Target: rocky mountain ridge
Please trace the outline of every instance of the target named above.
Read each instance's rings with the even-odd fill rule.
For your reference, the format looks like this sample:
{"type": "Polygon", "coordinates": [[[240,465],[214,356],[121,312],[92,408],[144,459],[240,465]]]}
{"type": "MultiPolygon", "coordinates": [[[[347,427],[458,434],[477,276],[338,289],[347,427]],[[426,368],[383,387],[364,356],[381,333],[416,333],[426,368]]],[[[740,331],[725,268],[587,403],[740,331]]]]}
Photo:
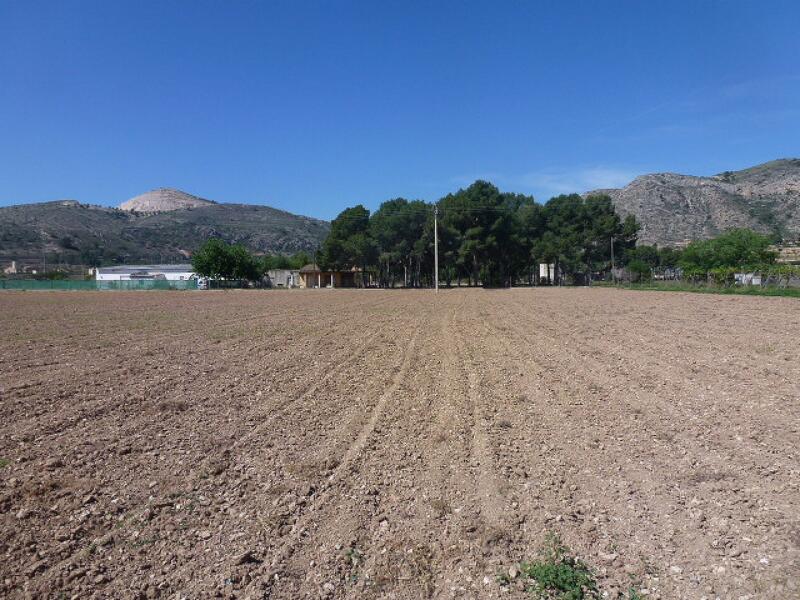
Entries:
{"type": "Polygon", "coordinates": [[[633,214],[642,225],[640,242],[665,246],[681,246],[694,239],[707,239],[734,227],[745,227],[783,239],[797,239],[800,235],[800,159],[780,159],[738,171],[729,171],[710,177],[694,176],[671,173],[657,173],[639,176],[624,188],[597,190],[585,194],[609,194],[621,215],[633,214]]]}
{"type": "Polygon", "coordinates": [[[256,253],[293,253],[301,250],[314,252],[330,230],[328,222],[294,214],[267,206],[219,203],[165,188],[135,198],[123,204],[126,209],[84,204],[74,200],[65,200],[0,207],[0,266],[15,261],[20,265],[48,263],[77,264],[106,264],[184,261],[209,237],[219,237],[231,243],[241,243],[256,253]]]}

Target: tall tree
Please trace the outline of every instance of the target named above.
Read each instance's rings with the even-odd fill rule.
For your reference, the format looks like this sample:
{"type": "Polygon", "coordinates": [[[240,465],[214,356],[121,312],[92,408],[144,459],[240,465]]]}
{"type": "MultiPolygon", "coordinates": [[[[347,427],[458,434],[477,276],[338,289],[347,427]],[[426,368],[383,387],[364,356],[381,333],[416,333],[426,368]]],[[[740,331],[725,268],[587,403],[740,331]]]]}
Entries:
{"type": "Polygon", "coordinates": [[[194,272],[203,277],[207,277],[215,279],[228,278],[232,278],[233,266],[233,262],[229,250],[229,246],[225,241],[218,238],[210,238],[196,251],[193,253],[191,261],[194,272]]]}
{"type": "Polygon", "coordinates": [[[370,222],[370,228],[379,253],[380,278],[384,285],[393,286],[396,279],[400,278],[407,286],[409,277],[414,271],[414,262],[417,255],[416,242],[423,238],[431,207],[421,201],[411,201],[401,198],[385,201],[372,216],[370,222]]]}
{"type": "Polygon", "coordinates": [[[519,254],[518,261],[518,272],[525,277],[529,285],[533,284],[538,272],[538,264],[546,257],[540,256],[540,249],[537,244],[544,234],[546,226],[546,220],[544,211],[541,205],[536,204],[531,197],[529,201],[520,206],[517,215],[518,223],[517,246],[519,254]]]}
{"type": "Polygon", "coordinates": [[[322,247],[320,254],[320,264],[321,268],[340,270],[356,267],[361,270],[363,285],[365,281],[369,267],[375,264],[378,255],[377,248],[370,231],[370,212],[361,204],[354,207],[343,210],[331,224],[331,230],[322,247]]]}
{"type": "Polygon", "coordinates": [[[253,281],[259,279],[263,273],[258,261],[242,245],[231,245],[218,238],[210,238],[192,255],[192,263],[193,269],[198,275],[215,279],[232,279],[253,281]]]}
{"type": "Polygon", "coordinates": [[[362,257],[358,252],[363,249],[360,244],[353,241],[356,236],[369,236],[369,211],[361,204],[345,209],[332,221],[330,232],[322,246],[319,259],[322,267],[328,269],[341,269],[350,268],[361,264],[362,257]]]}
{"type": "Polygon", "coordinates": [[[445,250],[454,250],[457,265],[476,285],[480,280],[486,285],[508,285],[511,279],[513,249],[511,243],[515,227],[514,208],[508,204],[507,199],[492,183],[479,180],[467,188],[445,197],[439,203],[443,216],[443,236],[445,250]]]}
{"type": "Polygon", "coordinates": [[[562,271],[573,280],[582,281],[590,281],[592,272],[606,270],[610,264],[612,238],[614,244],[621,251],[635,244],[638,230],[638,226],[633,216],[621,221],[613,206],[611,199],[605,195],[594,195],[584,198],[576,194],[559,196],[552,199],[545,205],[546,232],[539,247],[555,265],[557,279],[562,271]]]}

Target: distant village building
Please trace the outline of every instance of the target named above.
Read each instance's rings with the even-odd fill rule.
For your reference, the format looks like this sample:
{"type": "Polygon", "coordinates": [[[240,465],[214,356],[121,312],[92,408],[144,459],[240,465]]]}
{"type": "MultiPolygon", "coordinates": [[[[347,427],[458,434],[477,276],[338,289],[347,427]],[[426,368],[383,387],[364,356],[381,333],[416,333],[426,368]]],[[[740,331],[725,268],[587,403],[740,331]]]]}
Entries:
{"type": "Polygon", "coordinates": [[[95,268],[95,280],[100,281],[158,280],[177,281],[191,280],[196,277],[191,264],[173,264],[169,265],[125,265],[95,268]]]}
{"type": "Polygon", "coordinates": [[[3,270],[4,274],[17,274],[17,266],[16,261],[12,261],[10,265],[3,270]]]}
{"type": "Polygon", "coordinates": [[[316,263],[306,265],[300,269],[301,287],[308,288],[330,288],[349,287],[351,288],[356,286],[356,275],[360,273],[354,270],[346,271],[322,270],[316,263]]]}
{"type": "Polygon", "coordinates": [[[275,287],[292,288],[301,286],[301,279],[300,270],[284,269],[272,269],[267,271],[268,286],[275,287]]]}
{"type": "Polygon", "coordinates": [[[539,263],[539,280],[540,284],[548,283],[552,283],[555,276],[555,264],[539,263]]]}
{"type": "Polygon", "coordinates": [[[734,273],[734,279],[735,283],[741,285],[751,285],[758,286],[762,285],[762,278],[760,273],[751,272],[747,273],[734,273]]]}
{"type": "Polygon", "coordinates": [[[800,264],[800,242],[793,243],[785,243],[770,247],[771,250],[777,252],[777,257],[776,262],[782,264],[800,264]]]}

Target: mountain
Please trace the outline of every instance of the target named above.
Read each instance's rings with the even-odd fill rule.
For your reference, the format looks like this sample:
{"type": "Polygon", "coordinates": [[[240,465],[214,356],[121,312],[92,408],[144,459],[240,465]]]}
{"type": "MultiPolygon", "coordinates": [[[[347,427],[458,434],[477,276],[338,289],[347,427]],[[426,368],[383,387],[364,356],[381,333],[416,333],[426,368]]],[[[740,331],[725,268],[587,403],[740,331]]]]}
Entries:
{"type": "Polygon", "coordinates": [[[194,208],[216,204],[212,201],[208,200],[181,191],[168,188],[158,188],[135,197],[119,205],[119,209],[127,211],[144,212],[163,212],[177,210],[187,208],[194,208]]]}
{"type": "Polygon", "coordinates": [[[0,266],[16,259],[18,265],[62,262],[68,264],[163,262],[184,260],[209,237],[219,237],[231,243],[240,243],[257,253],[292,253],[302,250],[313,252],[327,235],[330,226],[327,222],[260,205],[217,203],[177,191],[163,189],[145,194],[125,203],[127,210],[85,204],[71,200],[9,206],[0,208],[0,266]]]}
{"type": "Polygon", "coordinates": [[[710,238],[730,228],[744,227],[785,239],[797,239],[800,235],[800,159],[780,159],[738,171],[729,171],[710,177],[703,177],[666,173],[649,174],[639,177],[623,188],[591,191],[585,195],[604,193],[611,197],[618,212],[624,216],[633,214],[642,226],[639,239],[643,243],[664,246],[680,246],[691,240],[710,238]]]}

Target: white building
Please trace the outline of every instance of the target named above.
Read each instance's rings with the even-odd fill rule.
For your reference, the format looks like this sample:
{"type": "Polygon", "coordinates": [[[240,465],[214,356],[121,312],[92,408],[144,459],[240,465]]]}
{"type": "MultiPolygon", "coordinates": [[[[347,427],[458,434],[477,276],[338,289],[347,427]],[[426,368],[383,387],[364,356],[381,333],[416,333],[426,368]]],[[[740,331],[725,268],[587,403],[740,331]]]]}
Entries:
{"type": "Polygon", "coordinates": [[[283,287],[288,288],[299,287],[301,282],[299,270],[287,269],[272,269],[267,272],[267,276],[269,281],[269,285],[273,287],[283,287]]]}
{"type": "Polygon", "coordinates": [[[556,275],[555,270],[555,263],[539,263],[539,279],[540,283],[552,283],[556,275]]]}
{"type": "Polygon", "coordinates": [[[95,280],[100,281],[158,280],[177,281],[191,280],[196,277],[191,264],[172,264],[168,265],[125,265],[95,268],[95,280]]]}

